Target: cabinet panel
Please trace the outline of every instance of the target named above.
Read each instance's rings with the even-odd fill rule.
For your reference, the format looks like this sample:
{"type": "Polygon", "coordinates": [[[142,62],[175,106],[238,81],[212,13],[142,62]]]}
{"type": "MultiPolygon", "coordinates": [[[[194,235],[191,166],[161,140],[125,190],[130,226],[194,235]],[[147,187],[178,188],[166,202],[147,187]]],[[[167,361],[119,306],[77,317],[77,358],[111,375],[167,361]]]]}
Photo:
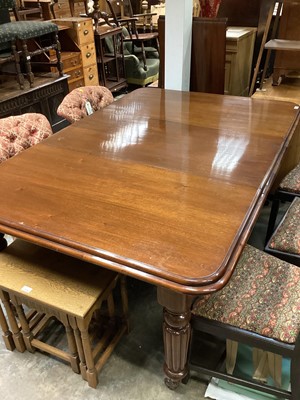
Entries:
{"type": "Polygon", "coordinates": [[[248,96],[251,72],[252,60],[257,29],[249,27],[228,27],[226,34],[226,50],[225,73],[225,82],[224,93],[226,94],[242,96],[248,96]]]}

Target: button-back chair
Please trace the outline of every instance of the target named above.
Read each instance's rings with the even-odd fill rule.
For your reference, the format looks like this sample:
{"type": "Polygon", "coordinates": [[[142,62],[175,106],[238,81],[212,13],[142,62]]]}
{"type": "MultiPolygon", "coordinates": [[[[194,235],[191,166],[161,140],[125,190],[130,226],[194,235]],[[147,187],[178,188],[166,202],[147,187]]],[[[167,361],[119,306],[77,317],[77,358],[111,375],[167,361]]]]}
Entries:
{"type": "MultiPolygon", "coordinates": [[[[63,73],[60,52],[60,44],[58,38],[58,26],[50,21],[21,20],[25,16],[20,14],[15,0],[0,0],[0,8],[2,16],[0,28],[0,36],[4,35],[8,37],[13,37],[20,43],[21,49],[19,52],[25,65],[26,73],[31,88],[34,82],[34,75],[32,71],[33,58],[40,55],[44,55],[52,49],[54,49],[56,53],[56,61],[51,62],[57,68],[61,77],[63,73]],[[12,11],[16,21],[11,21],[10,15],[12,11]]],[[[48,56],[44,63],[49,65],[50,61],[48,56]]],[[[43,62],[39,59],[38,65],[43,62]]]]}
{"type": "Polygon", "coordinates": [[[7,160],[52,135],[53,132],[50,124],[48,120],[44,115],[37,113],[26,113],[21,115],[7,117],[0,119],[0,163],[7,160]]]}
{"type": "Polygon", "coordinates": [[[68,122],[73,123],[107,106],[112,103],[114,99],[110,90],[103,86],[86,86],[75,89],[66,95],[57,110],[57,114],[65,118],[68,122]]]}
{"type": "Polygon", "coordinates": [[[190,368],[208,376],[212,376],[267,393],[286,399],[296,400],[300,398],[299,372],[300,358],[300,269],[295,266],[254,248],[247,244],[228,283],[220,290],[214,293],[197,298],[192,307],[192,338],[190,354],[190,368]],[[290,373],[291,391],[242,377],[228,374],[220,365],[207,366],[207,359],[201,359],[201,354],[197,357],[197,336],[202,333],[223,339],[228,339],[283,356],[291,359],[290,373]]]}

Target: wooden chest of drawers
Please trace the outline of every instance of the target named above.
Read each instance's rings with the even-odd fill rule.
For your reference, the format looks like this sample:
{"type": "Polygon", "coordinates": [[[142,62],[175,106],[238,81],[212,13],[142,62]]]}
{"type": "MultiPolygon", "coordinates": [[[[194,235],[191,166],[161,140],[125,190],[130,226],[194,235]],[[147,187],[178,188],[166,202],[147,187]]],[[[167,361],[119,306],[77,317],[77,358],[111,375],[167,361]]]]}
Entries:
{"type": "MultiPolygon", "coordinates": [[[[64,25],[69,27],[67,33],[74,43],[77,45],[81,52],[82,65],[83,69],[84,85],[99,85],[96,57],[95,45],[92,18],[72,17],[69,18],[63,18],[58,21],[64,25]]],[[[63,43],[62,46],[63,49],[63,43]]]]}
{"type": "Polygon", "coordinates": [[[98,72],[96,60],[96,55],[92,18],[71,17],[53,20],[55,23],[66,28],[60,31],[60,37],[62,53],[61,52],[64,66],[64,72],[70,75],[68,82],[70,91],[75,88],[86,85],[99,85],[98,72]],[[70,55],[75,53],[74,58],[70,55]],[[70,49],[75,50],[70,52],[70,49]]]}

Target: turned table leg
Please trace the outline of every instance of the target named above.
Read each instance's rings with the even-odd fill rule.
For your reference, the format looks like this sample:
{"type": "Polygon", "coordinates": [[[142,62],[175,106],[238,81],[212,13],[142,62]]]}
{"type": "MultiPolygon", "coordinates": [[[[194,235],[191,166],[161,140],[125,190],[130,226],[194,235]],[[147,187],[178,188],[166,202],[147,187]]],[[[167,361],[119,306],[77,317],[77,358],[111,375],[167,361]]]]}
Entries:
{"type": "Polygon", "coordinates": [[[165,381],[166,385],[171,389],[176,389],[182,381],[188,375],[189,371],[187,359],[191,332],[190,320],[191,316],[191,310],[190,312],[193,297],[169,290],[164,288],[158,287],[157,294],[159,304],[163,306],[163,313],[164,317],[163,328],[163,332],[165,359],[164,370],[166,376],[165,381]]]}

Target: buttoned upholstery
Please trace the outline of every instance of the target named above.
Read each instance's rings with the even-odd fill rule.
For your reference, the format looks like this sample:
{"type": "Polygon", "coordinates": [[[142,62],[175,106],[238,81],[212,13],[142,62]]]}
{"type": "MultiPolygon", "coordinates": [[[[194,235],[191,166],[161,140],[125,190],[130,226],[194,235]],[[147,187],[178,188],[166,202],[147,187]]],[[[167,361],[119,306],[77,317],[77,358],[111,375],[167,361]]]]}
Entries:
{"type": "Polygon", "coordinates": [[[107,106],[113,102],[113,98],[112,94],[109,89],[103,86],[85,86],[73,90],[73,91],[66,95],[62,102],[59,106],[57,110],[57,114],[63,117],[71,123],[73,123],[89,115],[89,105],[91,108],[91,112],[94,112],[103,108],[107,106]]]}
{"type": "Polygon", "coordinates": [[[52,135],[52,129],[50,123],[44,115],[36,113],[26,113],[26,114],[0,119],[0,163],[14,156],[45,139],[52,135]]]}

